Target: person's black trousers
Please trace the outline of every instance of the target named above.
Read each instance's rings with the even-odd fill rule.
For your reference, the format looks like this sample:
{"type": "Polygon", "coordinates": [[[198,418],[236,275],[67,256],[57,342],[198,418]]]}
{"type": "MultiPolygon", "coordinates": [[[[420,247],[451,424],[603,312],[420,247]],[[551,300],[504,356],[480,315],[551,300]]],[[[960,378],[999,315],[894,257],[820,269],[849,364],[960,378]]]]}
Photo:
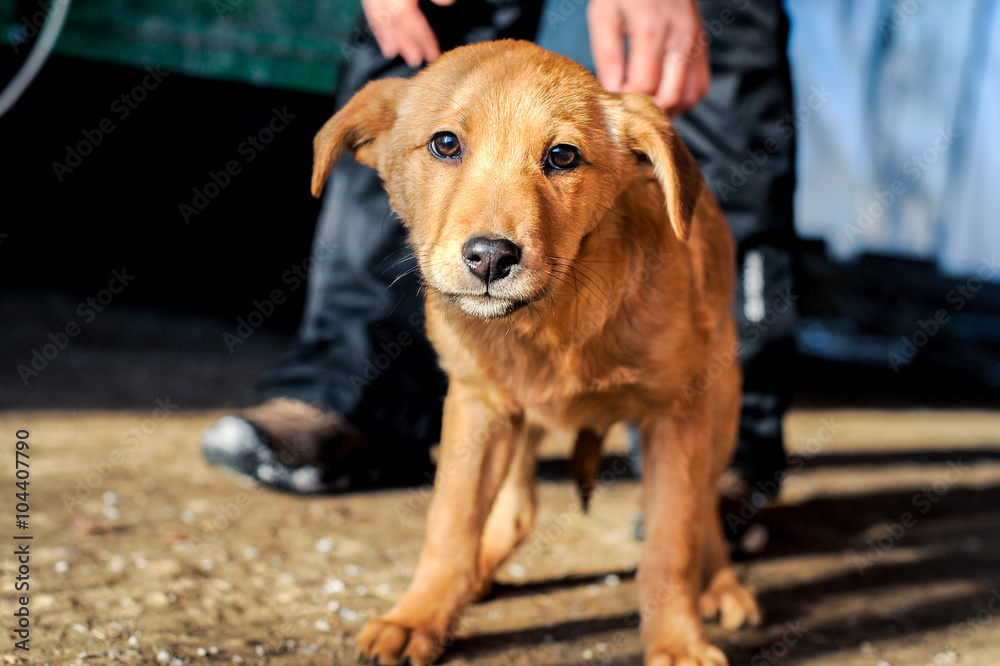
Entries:
{"type": "Polygon", "coordinates": [[[673,121],[702,169],[727,218],[737,244],[739,270],[734,304],[740,342],[739,355],[744,377],[743,401],[739,444],[734,464],[745,477],[754,481],[767,496],[774,496],[781,482],[775,475],[785,467],[782,421],[794,389],[795,348],[793,338],[797,298],[794,281],[796,250],[793,210],[795,179],[795,135],[792,87],[787,52],[789,26],[781,0],[702,0],[701,5],[709,46],[712,80],[709,95],[691,112],[673,121]]]}
{"type": "MultiPolygon", "coordinates": [[[[786,54],[787,23],[779,0],[728,2],[713,0],[701,3],[708,34],[713,79],[710,94],[696,109],[674,122],[692,150],[729,219],[739,247],[740,277],[735,300],[741,341],[739,355],[746,377],[738,464],[746,474],[765,480],[784,465],[781,420],[790,398],[791,339],[794,318],[792,196],[794,185],[794,137],[791,88],[786,54]]],[[[420,280],[402,226],[391,212],[378,174],[345,156],[329,180],[313,247],[306,311],[294,345],[286,357],[257,387],[262,398],[288,396],[342,413],[389,453],[400,448],[424,448],[437,441],[446,382],[424,333],[420,280]]],[[[448,9],[423,3],[443,49],[467,43],[507,37],[533,39],[538,23],[538,10],[510,0],[460,0],[448,9]]],[[[337,100],[338,109],[369,80],[390,76],[410,76],[415,72],[399,59],[387,61],[372,38],[358,38],[354,55],[345,70],[337,100]]],[[[356,35],[371,35],[366,25],[356,35]]]]}

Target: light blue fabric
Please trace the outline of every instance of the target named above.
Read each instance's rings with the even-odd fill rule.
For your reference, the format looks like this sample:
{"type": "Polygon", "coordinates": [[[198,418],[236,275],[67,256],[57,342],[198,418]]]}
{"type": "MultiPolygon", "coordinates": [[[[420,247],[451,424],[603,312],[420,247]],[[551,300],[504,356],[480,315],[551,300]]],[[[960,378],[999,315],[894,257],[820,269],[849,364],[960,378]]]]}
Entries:
{"type": "Polygon", "coordinates": [[[543,4],[538,34],[536,40],[537,44],[547,49],[575,60],[593,72],[595,71],[590,46],[589,34],[586,17],[587,0],[546,0],[543,4]]]}
{"type": "MultiPolygon", "coordinates": [[[[790,50],[799,124],[799,186],[796,199],[797,230],[803,237],[824,239],[836,257],[849,258],[864,252],[936,261],[944,272],[959,275],[977,274],[994,254],[1000,255],[1000,191],[994,175],[1000,170],[1000,9],[998,0],[953,0],[945,3],[926,0],[787,0],[792,27],[790,50]]],[[[1000,282],[999,270],[986,277],[1000,282]]]]}

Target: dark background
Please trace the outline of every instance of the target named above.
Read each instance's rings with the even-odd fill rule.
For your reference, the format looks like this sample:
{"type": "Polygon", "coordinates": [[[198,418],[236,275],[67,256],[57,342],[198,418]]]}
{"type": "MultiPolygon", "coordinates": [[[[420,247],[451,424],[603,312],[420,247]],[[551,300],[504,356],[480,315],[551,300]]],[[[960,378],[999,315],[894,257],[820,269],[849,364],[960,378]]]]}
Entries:
{"type": "MultiPolygon", "coordinates": [[[[4,286],[19,289],[56,288],[86,296],[107,285],[111,270],[127,267],[138,276],[122,295],[122,301],[229,317],[242,313],[279,283],[281,272],[307,257],[319,203],[309,194],[312,137],[332,112],[332,98],[168,74],[123,121],[111,106],[125,92],[142,83],[146,71],[54,56],[15,108],[0,121],[0,139],[5,157],[4,194],[0,274],[4,286]],[[192,204],[194,188],[201,190],[234,159],[243,170],[187,225],[178,209],[181,204],[192,204]],[[109,117],[115,126],[80,164],[58,181],[52,162],[66,163],[67,146],[74,147],[109,117]],[[238,146],[265,128],[278,108],[296,116],[248,163],[238,146]]],[[[272,324],[286,329],[294,324],[304,290],[297,292],[293,302],[276,314],[272,324]]]]}

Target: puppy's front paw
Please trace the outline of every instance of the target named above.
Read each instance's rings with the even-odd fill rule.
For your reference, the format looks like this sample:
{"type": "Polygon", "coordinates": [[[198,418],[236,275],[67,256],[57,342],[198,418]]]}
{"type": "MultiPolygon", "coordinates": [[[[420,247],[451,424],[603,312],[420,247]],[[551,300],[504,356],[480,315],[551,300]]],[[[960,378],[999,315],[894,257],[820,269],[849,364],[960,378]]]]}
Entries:
{"type": "Polygon", "coordinates": [[[699,607],[702,617],[706,619],[719,619],[720,624],[727,629],[737,629],[744,625],[758,626],[761,621],[761,612],[752,594],[740,583],[732,569],[728,567],[717,572],[699,599],[699,607]]]}
{"type": "Polygon", "coordinates": [[[444,649],[444,640],[442,635],[422,627],[412,627],[382,618],[377,618],[367,622],[358,636],[357,656],[362,661],[382,665],[392,665],[408,663],[414,666],[426,666],[433,663],[444,649]]]}
{"type": "Polygon", "coordinates": [[[728,666],[728,660],[721,650],[707,643],[703,643],[681,649],[663,648],[652,651],[647,657],[645,663],[649,666],[728,666]]]}

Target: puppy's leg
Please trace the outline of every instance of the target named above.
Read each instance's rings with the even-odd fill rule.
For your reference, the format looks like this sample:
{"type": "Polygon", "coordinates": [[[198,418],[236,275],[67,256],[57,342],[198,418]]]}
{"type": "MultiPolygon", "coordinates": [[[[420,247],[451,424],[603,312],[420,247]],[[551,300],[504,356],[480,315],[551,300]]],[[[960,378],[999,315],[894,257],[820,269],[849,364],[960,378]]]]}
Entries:
{"type": "Polygon", "coordinates": [[[645,663],[649,666],[725,666],[728,662],[721,651],[708,643],[697,610],[697,602],[701,587],[702,550],[705,533],[702,523],[711,469],[711,442],[710,409],[696,404],[697,413],[664,414],[643,425],[643,488],[644,510],[647,529],[638,575],[639,596],[645,663]]]}
{"type": "Polygon", "coordinates": [[[699,607],[703,618],[708,619],[718,618],[722,626],[728,629],[736,629],[746,624],[757,626],[761,620],[761,613],[752,593],[743,586],[731,565],[717,506],[717,498],[713,496],[707,504],[709,508],[704,517],[707,530],[704,547],[703,571],[704,588],[699,601],[699,607]]]}
{"type": "Polygon", "coordinates": [[[712,478],[706,498],[704,520],[707,529],[703,554],[703,590],[698,604],[703,618],[708,619],[718,618],[724,628],[735,629],[745,624],[758,625],[761,619],[761,613],[753,596],[739,581],[730,561],[719,508],[718,481],[729,462],[738,436],[740,405],[740,385],[739,378],[735,371],[717,380],[716,405],[716,415],[713,422],[716,432],[714,441],[716,457],[712,478]]]}
{"type": "Polygon", "coordinates": [[[501,413],[485,404],[476,392],[459,382],[452,382],[445,401],[442,439],[434,492],[428,515],[426,540],[411,584],[401,600],[383,617],[369,621],[358,636],[358,656],[381,664],[400,664],[408,660],[412,666],[424,666],[433,662],[440,654],[461,613],[471,599],[479,578],[479,554],[484,525],[512,459],[514,435],[520,427],[521,417],[501,413]]]}
{"type": "Polygon", "coordinates": [[[481,599],[488,595],[492,587],[495,571],[533,528],[537,503],[535,488],[536,448],[544,432],[540,427],[526,426],[518,440],[509,469],[486,522],[481,545],[479,563],[479,579],[473,598],[481,599]]]}

